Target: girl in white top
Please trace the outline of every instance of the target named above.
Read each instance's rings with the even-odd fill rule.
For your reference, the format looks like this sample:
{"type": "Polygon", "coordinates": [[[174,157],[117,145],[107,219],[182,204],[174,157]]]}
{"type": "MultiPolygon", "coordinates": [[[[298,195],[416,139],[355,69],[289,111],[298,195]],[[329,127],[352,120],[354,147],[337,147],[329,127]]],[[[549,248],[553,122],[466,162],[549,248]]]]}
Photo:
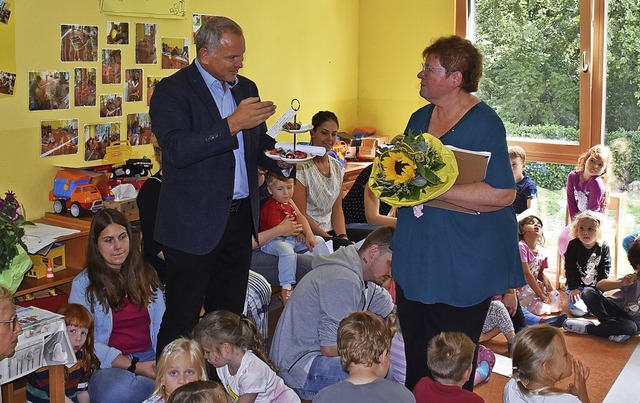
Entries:
{"type": "Polygon", "coordinates": [[[589,376],[589,369],[576,359],[568,352],[563,334],[560,329],[547,325],[534,325],[519,332],[516,336],[512,353],[513,377],[505,386],[503,397],[505,403],[519,402],[590,403],[585,382],[589,376]],[[573,372],[573,381],[566,390],[555,387],[556,383],[570,376],[573,372]]]}
{"type": "Polygon", "coordinates": [[[263,350],[262,339],[254,323],[248,317],[223,310],[219,310],[208,314],[200,321],[194,330],[194,337],[202,346],[206,360],[215,367],[218,375],[226,391],[234,402],[247,403],[266,403],[270,402],[287,403],[301,402],[299,398],[295,392],[284,384],[283,380],[274,372],[274,366],[263,350]]]}
{"type": "MultiPolygon", "coordinates": [[[[321,236],[327,240],[331,238],[338,238],[347,239],[344,213],[342,209],[342,201],[341,192],[344,173],[344,167],[335,159],[326,154],[322,156],[317,156],[308,162],[297,165],[296,170],[296,180],[293,200],[300,210],[307,218],[314,234],[321,236]]],[[[337,134],[339,126],[338,119],[334,113],[329,111],[320,111],[312,117],[311,145],[323,147],[328,151],[332,150],[337,138],[337,134]]]]}

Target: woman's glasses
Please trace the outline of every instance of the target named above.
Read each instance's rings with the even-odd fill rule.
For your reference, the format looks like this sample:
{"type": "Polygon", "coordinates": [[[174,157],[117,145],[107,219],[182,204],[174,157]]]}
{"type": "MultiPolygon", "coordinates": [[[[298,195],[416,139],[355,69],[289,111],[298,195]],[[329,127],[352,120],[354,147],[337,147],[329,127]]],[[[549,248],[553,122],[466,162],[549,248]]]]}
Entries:
{"type": "Polygon", "coordinates": [[[13,331],[15,331],[18,321],[17,315],[15,314],[8,320],[0,320],[0,323],[5,323],[10,324],[12,332],[13,331]]]}
{"type": "Polygon", "coordinates": [[[438,71],[443,71],[447,72],[447,69],[446,69],[442,67],[431,67],[427,66],[424,62],[420,65],[422,66],[422,70],[425,74],[429,74],[434,73],[438,71]]]}

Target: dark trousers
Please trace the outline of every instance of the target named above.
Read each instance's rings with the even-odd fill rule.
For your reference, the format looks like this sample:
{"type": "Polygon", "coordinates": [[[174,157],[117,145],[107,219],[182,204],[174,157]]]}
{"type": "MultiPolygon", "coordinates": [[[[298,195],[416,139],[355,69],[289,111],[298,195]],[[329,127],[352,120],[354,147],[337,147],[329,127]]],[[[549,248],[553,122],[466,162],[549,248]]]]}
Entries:
{"type": "Polygon", "coordinates": [[[211,252],[205,255],[195,255],[167,247],[163,248],[168,270],[165,295],[167,308],[164,314],[158,337],[157,356],[159,357],[164,347],[178,337],[188,337],[198,321],[201,308],[204,307],[206,313],[221,309],[242,314],[245,302],[252,247],[251,242],[253,224],[250,203],[246,202],[239,207],[238,211],[229,213],[229,218],[222,239],[211,252]]]}
{"type": "Polygon", "coordinates": [[[608,337],[614,335],[635,335],[638,330],[637,324],[629,316],[624,310],[614,303],[601,292],[593,287],[585,287],[582,292],[582,298],[589,311],[593,313],[597,318],[600,324],[596,326],[587,325],[587,331],[589,334],[601,337],[608,337]]]}
{"type": "MultiPolygon", "coordinates": [[[[427,364],[427,349],[429,341],[442,331],[452,331],[465,333],[477,345],[490,304],[492,298],[488,298],[480,303],[469,307],[456,307],[441,303],[427,304],[406,299],[402,288],[397,283],[396,294],[396,299],[400,324],[405,344],[405,353],[407,364],[405,385],[410,391],[423,376],[432,376],[427,364]]],[[[473,368],[470,378],[463,387],[472,392],[477,358],[477,348],[472,362],[473,368]]]]}

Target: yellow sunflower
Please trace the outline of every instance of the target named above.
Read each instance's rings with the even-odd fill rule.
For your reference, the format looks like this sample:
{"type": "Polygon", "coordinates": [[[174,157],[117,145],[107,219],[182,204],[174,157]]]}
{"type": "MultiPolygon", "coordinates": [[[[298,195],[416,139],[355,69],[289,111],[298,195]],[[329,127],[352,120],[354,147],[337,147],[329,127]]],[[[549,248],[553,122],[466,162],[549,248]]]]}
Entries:
{"type": "Polygon", "coordinates": [[[407,156],[404,153],[391,151],[381,162],[383,169],[385,180],[389,181],[393,181],[394,185],[398,185],[409,181],[415,177],[416,164],[407,156]]]}

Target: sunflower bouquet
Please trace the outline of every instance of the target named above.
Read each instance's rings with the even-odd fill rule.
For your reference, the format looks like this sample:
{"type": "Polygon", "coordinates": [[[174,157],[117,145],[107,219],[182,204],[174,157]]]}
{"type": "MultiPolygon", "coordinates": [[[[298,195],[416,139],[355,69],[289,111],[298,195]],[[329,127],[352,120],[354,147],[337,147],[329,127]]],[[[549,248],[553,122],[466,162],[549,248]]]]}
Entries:
{"type": "Polygon", "coordinates": [[[400,207],[413,206],[424,203],[439,196],[452,187],[459,173],[454,153],[443,145],[439,139],[427,133],[414,134],[409,132],[396,138],[391,144],[378,147],[369,180],[369,185],[374,194],[383,201],[393,206],[400,207]]]}

